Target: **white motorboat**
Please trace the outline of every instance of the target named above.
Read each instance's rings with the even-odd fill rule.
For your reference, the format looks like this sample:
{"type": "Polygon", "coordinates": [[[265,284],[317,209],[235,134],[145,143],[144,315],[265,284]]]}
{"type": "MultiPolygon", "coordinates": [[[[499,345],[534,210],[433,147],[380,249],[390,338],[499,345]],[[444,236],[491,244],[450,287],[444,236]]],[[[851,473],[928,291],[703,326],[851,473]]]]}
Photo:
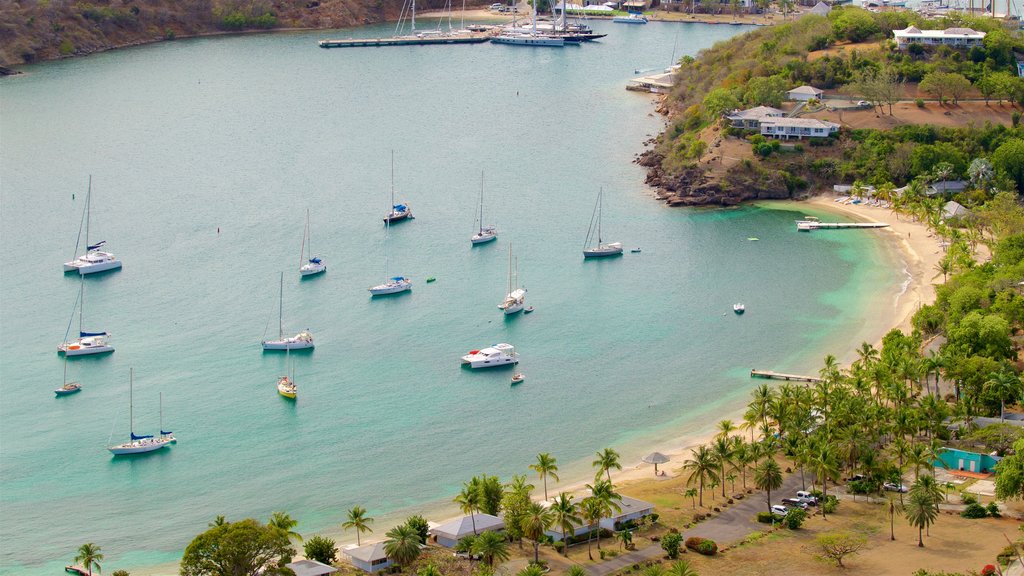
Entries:
{"type": "Polygon", "coordinates": [[[173,441],[163,437],[155,438],[151,435],[135,435],[133,429],[133,371],[130,371],[130,441],[116,445],[109,445],[108,450],[115,455],[130,455],[150,452],[164,448],[173,441]]]}
{"type": "Polygon", "coordinates": [[[78,241],[76,242],[75,253],[77,254],[79,243],[82,239],[82,229],[84,224],[86,253],[76,257],[72,260],[63,264],[64,273],[76,271],[80,274],[84,275],[118,269],[122,268],[122,262],[115,257],[112,253],[101,250],[105,245],[107,241],[101,241],[94,244],[89,244],[89,235],[91,215],[91,177],[90,175],[85,207],[82,219],[83,223],[80,227],[78,241]]]}
{"type": "Polygon", "coordinates": [[[82,330],[84,311],[84,280],[80,285],[80,292],[75,307],[79,317],[79,337],[72,339],[68,339],[75,312],[69,321],[69,325],[65,335],[65,341],[57,347],[58,353],[67,356],[78,356],[113,352],[114,348],[109,342],[110,333],[104,332],[90,332],[82,330]]]}
{"type": "Polygon", "coordinates": [[[310,232],[309,211],[307,208],[307,215],[302,248],[300,252],[300,276],[304,277],[319,274],[325,272],[327,268],[326,263],[319,257],[313,255],[310,243],[310,232]],[[309,247],[309,259],[305,260],[305,252],[307,247],[309,247]]]}
{"type": "Polygon", "coordinates": [[[386,225],[392,223],[414,218],[411,209],[408,204],[395,203],[394,186],[394,153],[392,149],[391,156],[391,199],[390,203],[391,207],[390,211],[387,213],[383,219],[386,225]]]}
{"type": "Polygon", "coordinates": [[[745,312],[745,305],[742,303],[737,303],[733,305],[734,314],[741,315],[745,312]]]}
{"type": "Polygon", "coordinates": [[[585,258],[593,258],[614,256],[623,254],[623,246],[621,242],[604,243],[602,236],[603,189],[602,188],[598,195],[584,247],[583,254],[585,258]],[[589,247],[593,240],[596,240],[596,245],[589,247]]]}
{"type": "Polygon", "coordinates": [[[470,238],[473,245],[483,244],[497,239],[497,235],[496,227],[492,225],[483,225],[483,203],[484,181],[484,176],[482,171],[481,176],[481,183],[479,207],[479,215],[477,221],[479,231],[470,238]]]}
{"type": "Polygon", "coordinates": [[[509,315],[514,314],[524,309],[525,303],[525,295],[527,291],[524,287],[518,287],[518,272],[517,265],[513,269],[512,247],[510,243],[509,248],[508,290],[505,298],[502,303],[497,306],[503,311],[505,315],[509,315]]]}
{"type": "Polygon", "coordinates": [[[648,24],[648,19],[640,13],[630,13],[626,16],[617,16],[612,19],[614,23],[637,24],[648,24]]]}
{"type": "Polygon", "coordinates": [[[472,350],[461,358],[463,364],[467,364],[472,368],[484,368],[518,364],[519,358],[519,354],[515,352],[515,347],[510,344],[504,343],[500,343],[492,346],[478,350],[472,350]]]}
{"type": "Polygon", "coordinates": [[[314,348],[314,340],[312,334],[307,331],[300,332],[294,336],[288,337],[284,337],[283,332],[283,271],[281,274],[279,298],[279,337],[275,340],[262,340],[261,343],[263,350],[288,350],[309,349],[314,348]]]}

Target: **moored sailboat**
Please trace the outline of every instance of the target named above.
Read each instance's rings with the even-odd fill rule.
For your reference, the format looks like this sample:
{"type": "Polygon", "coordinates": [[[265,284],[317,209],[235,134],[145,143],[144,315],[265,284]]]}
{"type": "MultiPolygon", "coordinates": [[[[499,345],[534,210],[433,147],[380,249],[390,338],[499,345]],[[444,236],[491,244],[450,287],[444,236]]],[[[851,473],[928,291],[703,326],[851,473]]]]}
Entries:
{"type": "MultiPolygon", "coordinates": [[[[80,274],[84,275],[118,269],[122,268],[122,262],[115,257],[112,253],[101,250],[106,244],[106,240],[93,244],[89,244],[89,236],[91,216],[91,177],[90,175],[85,207],[82,219],[84,223],[86,253],[63,264],[64,273],[76,271],[80,274]]],[[[78,241],[76,241],[75,254],[77,254],[79,243],[82,238],[82,226],[80,226],[78,241]]]]}
{"type": "Polygon", "coordinates": [[[55,389],[55,395],[59,397],[72,394],[81,391],[81,384],[77,382],[67,382],[67,357],[65,354],[64,363],[64,382],[62,387],[55,389]]]}
{"type": "Polygon", "coordinates": [[[282,271],[280,280],[279,303],[279,337],[275,340],[263,340],[261,343],[263,350],[276,350],[309,349],[314,348],[314,343],[312,334],[308,331],[303,331],[291,337],[283,337],[283,273],[282,271]]]}
{"type": "Polygon", "coordinates": [[[84,280],[80,285],[80,292],[75,305],[79,318],[79,337],[72,339],[68,338],[74,316],[73,311],[65,336],[65,341],[58,346],[58,353],[67,356],[75,356],[97,354],[114,352],[114,348],[109,342],[110,334],[104,331],[100,332],[88,332],[83,330],[84,302],[84,280]]]}
{"type": "Polygon", "coordinates": [[[314,255],[310,243],[310,226],[309,211],[307,208],[307,215],[303,241],[302,248],[300,252],[300,275],[303,277],[311,276],[325,272],[327,268],[326,263],[319,257],[314,255]],[[309,258],[307,262],[305,259],[305,251],[308,246],[309,250],[309,258]]]}
{"type": "Polygon", "coordinates": [[[151,435],[135,435],[133,427],[133,369],[130,369],[130,440],[124,443],[115,445],[109,445],[108,450],[115,455],[127,455],[151,452],[165,447],[171,443],[171,440],[164,438],[155,438],[151,435]]]}
{"type": "Polygon", "coordinates": [[[510,243],[509,249],[508,291],[504,300],[498,307],[507,315],[514,314],[524,309],[525,304],[525,295],[527,290],[518,286],[518,273],[517,266],[513,269],[512,247],[510,243]]]}
{"type": "Polygon", "coordinates": [[[391,208],[384,218],[385,224],[388,224],[414,218],[412,214],[411,209],[408,204],[396,204],[395,200],[394,185],[394,152],[392,149],[391,156],[391,200],[390,202],[391,208]]]}
{"type": "Polygon", "coordinates": [[[478,232],[471,237],[471,244],[476,245],[486,243],[494,240],[498,237],[495,225],[485,225],[483,218],[483,194],[484,190],[483,179],[483,171],[481,174],[481,185],[479,207],[479,215],[477,220],[478,228],[478,232]]]}
{"type": "Polygon", "coordinates": [[[603,187],[599,193],[583,250],[583,254],[585,258],[594,258],[621,255],[623,251],[623,246],[620,242],[606,243],[602,240],[603,187]],[[588,247],[593,239],[596,239],[596,246],[588,247]]]}

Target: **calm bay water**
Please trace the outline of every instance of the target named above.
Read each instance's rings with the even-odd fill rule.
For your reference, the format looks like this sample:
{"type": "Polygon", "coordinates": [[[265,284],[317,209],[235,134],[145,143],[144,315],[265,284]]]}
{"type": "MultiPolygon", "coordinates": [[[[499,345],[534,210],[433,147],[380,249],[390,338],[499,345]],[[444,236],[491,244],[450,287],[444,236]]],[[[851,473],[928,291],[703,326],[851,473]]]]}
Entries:
{"type": "MultiPolygon", "coordinates": [[[[106,571],[170,563],[215,514],[262,517],[287,509],[307,532],[335,526],[353,504],[365,505],[380,524],[450,497],[473,473],[521,474],[539,451],[555,453],[568,476],[583,474],[593,451],[613,444],[635,463],[643,447],[677,437],[679,429],[699,427],[746,397],[751,366],[811,371],[825,352],[847,349],[868,328],[863,315],[873,299],[898,285],[888,252],[868,234],[796,234],[793,211],[755,207],[724,211],[674,210],[655,202],[631,158],[661,125],[649,98],[622,90],[636,68],[651,68],[741,31],[738,27],[653,23],[642,28],[595,22],[609,37],[593,45],[551,51],[495,45],[321,51],[314,42],[330,33],[282,34],[181,41],[36,66],[0,84],[0,237],[7,252],[0,274],[0,574],[54,574],[86,540],[104,547],[106,571]],[[78,277],[61,276],[60,264],[71,256],[89,174],[93,175],[93,235],[126,262],[123,271],[86,280],[86,328],[112,331],[117,351],[108,357],[72,359],[68,375],[85,386],[78,395],[54,400],[63,365],[56,353],[80,287],[78,277]],[[285,331],[312,330],[317,350],[293,357],[301,397],[292,405],[278,396],[273,385],[286,368],[284,355],[262,354],[259,339],[277,328],[278,273],[283,270],[285,331]],[[383,227],[391,149],[395,149],[397,196],[411,204],[418,219],[392,228],[390,270],[415,280],[412,294],[372,301],[365,288],[384,279],[383,227]],[[144,457],[112,460],[104,446],[128,435],[128,367],[135,367],[135,430],[156,431],[158,392],[164,394],[164,424],[180,438],[177,447],[144,457]],[[502,340],[518,345],[528,380],[513,390],[509,371],[473,373],[458,366],[461,353],[502,340]],[[605,238],[644,248],[643,253],[585,263],[580,252],[598,187],[605,187],[605,238]],[[534,314],[505,320],[496,307],[505,293],[507,243],[512,242],[534,314]],[[329,262],[327,275],[300,283],[297,270],[305,209],[312,210],[312,245],[329,262]],[[485,172],[486,219],[500,227],[497,243],[470,248],[481,171],[485,172]],[[747,303],[745,317],[730,313],[735,301],[747,303]]],[[[391,26],[353,31],[373,37],[391,26]]]]}

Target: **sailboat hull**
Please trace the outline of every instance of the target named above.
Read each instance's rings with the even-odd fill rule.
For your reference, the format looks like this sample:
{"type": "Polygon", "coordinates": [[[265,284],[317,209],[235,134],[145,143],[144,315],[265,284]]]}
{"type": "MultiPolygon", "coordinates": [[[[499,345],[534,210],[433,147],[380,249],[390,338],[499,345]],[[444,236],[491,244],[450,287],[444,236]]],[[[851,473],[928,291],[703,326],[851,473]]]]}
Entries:
{"type": "Polygon", "coordinates": [[[300,267],[300,275],[304,277],[313,276],[324,272],[328,269],[325,264],[308,264],[300,267]]]}
{"type": "Polygon", "coordinates": [[[603,245],[590,249],[586,249],[582,252],[585,258],[596,258],[616,256],[620,255],[624,252],[621,243],[612,243],[614,244],[603,245]]]}
{"type": "Polygon", "coordinates": [[[263,341],[262,344],[263,350],[293,350],[310,349],[314,348],[314,343],[311,341],[284,339],[286,340],[268,341],[263,341]]]}
{"type": "Polygon", "coordinates": [[[114,351],[114,347],[104,342],[90,342],[91,339],[86,338],[66,342],[58,346],[58,354],[63,354],[69,357],[76,356],[111,353],[114,351]]]}
{"type": "Polygon", "coordinates": [[[144,453],[155,451],[164,448],[170,444],[171,441],[161,438],[149,439],[129,442],[119,445],[108,447],[108,450],[114,455],[128,455],[144,453]]]}
{"type": "Polygon", "coordinates": [[[471,241],[473,245],[477,245],[487,243],[496,240],[497,236],[495,232],[491,234],[484,234],[482,235],[478,234],[471,237],[471,241]]]}
{"type": "Polygon", "coordinates": [[[372,287],[368,289],[372,296],[379,296],[395,294],[411,290],[412,286],[411,283],[390,283],[372,287]]]}

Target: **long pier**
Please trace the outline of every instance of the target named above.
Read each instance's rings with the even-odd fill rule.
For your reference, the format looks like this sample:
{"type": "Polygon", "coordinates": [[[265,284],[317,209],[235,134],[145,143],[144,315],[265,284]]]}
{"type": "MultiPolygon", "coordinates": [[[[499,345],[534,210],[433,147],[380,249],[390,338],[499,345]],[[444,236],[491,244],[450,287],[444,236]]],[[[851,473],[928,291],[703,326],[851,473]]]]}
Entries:
{"type": "Polygon", "coordinates": [[[819,229],[862,229],[881,228],[888,227],[889,223],[870,222],[833,223],[809,220],[797,221],[797,229],[800,231],[809,231],[819,229]]]}
{"type": "Polygon", "coordinates": [[[791,374],[774,372],[774,371],[752,369],[750,373],[750,378],[761,378],[791,381],[796,381],[814,383],[820,382],[822,380],[817,377],[791,374]]]}
{"type": "Polygon", "coordinates": [[[433,35],[398,37],[392,38],[356,38],[332,40],[319,40],[318,45],[322,48],[368,47],[395,46],[457,44],[471,44],[488,42],[491,37],[486,34],[475,34],[455,36],[433,35]]]}

